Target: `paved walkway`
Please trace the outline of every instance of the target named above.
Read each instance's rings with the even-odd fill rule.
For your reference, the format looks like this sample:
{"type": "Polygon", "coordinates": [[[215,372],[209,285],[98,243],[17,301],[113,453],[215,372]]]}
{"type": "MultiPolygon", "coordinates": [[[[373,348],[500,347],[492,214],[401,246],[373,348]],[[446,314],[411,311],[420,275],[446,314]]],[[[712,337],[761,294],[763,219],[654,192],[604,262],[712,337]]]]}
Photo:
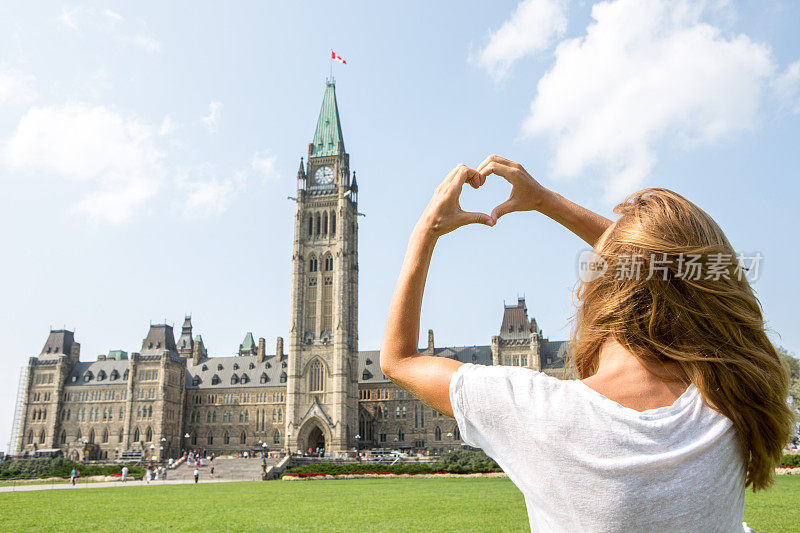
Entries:
{"type": "MultiPolygon", "coordinates": [[[[28,483],[22,483],[17,485],[0,487],[0,493],[7,492],[42,491],[43,490],[66,490],[119,487],[189,484],[194,483],[193,479],[168,479],[166,480],[152,481],[148,484],[144,481],[139,480],[122,482],[121,481],[103,482],[79,482],[74,486],[69,483],[38,484],[28,483]]],[[[201,474],[199,483],[203,484],[212,483],[222,483],[227,482],[248,481],[243,479],[229,479],[211,478],[205,477],[201,474]]]]}

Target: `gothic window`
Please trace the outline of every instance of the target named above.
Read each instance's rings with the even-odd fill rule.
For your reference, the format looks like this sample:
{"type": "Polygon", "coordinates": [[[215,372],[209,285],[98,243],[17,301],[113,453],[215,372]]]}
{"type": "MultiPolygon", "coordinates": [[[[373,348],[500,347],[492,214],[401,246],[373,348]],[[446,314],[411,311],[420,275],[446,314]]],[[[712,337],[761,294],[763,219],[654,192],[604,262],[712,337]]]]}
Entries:
{"type": "Polygon", "coordinates": [[[310,365],[309,374],[309,390],[313,392],[316,391],[322,391],[324,387],[324,367],[320,360],[316,360],[310,365]]]}
{"type": "Polygon", "coordinates": [[[318,212],[315,216],[315,233],[318,237],[319,236],[321,231],[321,218],[318,212]]]}
{"type": "Polygon", "coordinates": [[[107,428],[105,428],[103,432],[102,439],[102,443],[107,443],[109,440],[109,433],[107,428]]]}
{"type": "Polygon", "coordinates": [[[334,211],[332,214],[331,212],[330,225],[330,232],[333,237],[336,233],[336,215],[334,211]]]}
{"type": "MultiPolygon", "coordinates": [[[[326,276],[323,281],[322,294],[322,332],[332,332],[332,326],[333,296],[332,277],[326,276]]],[[[326,258],[326,265],[329,259],[330,258],[326,258]]]]}
{"type": "Polygon", "coordinates": [[[133,439],[134,442],[138,442],[140,439],[140,433],[138,428],[135,428],[134,432],[133,439]]]}
{"type": "Polygon", "coordinates": [[[461,437],[459,428],[457,425],[454,427],[453,434],[453,438],[456,440],[461,440],[461,437]]]}
{"type": "Polygon", "coordinates": [[[272,421],[275,422],[277,421],[277,409],[274,409],[272,413],[272,421]]]}
{"type": "Polygon", "coordinates": [[[211,423],[211,411],[207,412],[206,422],[209,423],[211,423]]]}
{"type": "Polygon", "coordinates": [[[153,433],[151,427],[148,427],[146,431],[145,438],[146,442],[148,442],[152,441],[153,433]]]}
{"type": "Polygon", "coordinates": [[[118,436],[118,441],[120,444],[123,440],[123,430],[122,427],[119,431],[118,436]]]}
{"type": "Polygon", "coordinates": [[[34,431],[30,430],[28,435],[27,444],[33,444],[33,438],[34,440],[33,432],[34,431]]]}
{"type": "Polygon", "coordinates": [[[197,434],[195,433],[193,433],[191,437],[191,441],[192,445],[196,445],[197,443],[197,434]]]}
{"type": "Polygon", "coordinates": [[[240,435],[240,444],[242,445],[246,444],[246,432],[243,430],[240,435]]]}
{"type": "Polygon", "coordinates": [[[209,445],[213,445],[213,435],[210,431],[207,436],[207,444],[209,445]]]}
{"type": "Polygon", "coordinates": [[[276,429],[273,435],[273,443],[277,445],[278,444],[280,444],[280,433],[278,429],[276,429]]]}
{"type": "Polygon", "coordinates": [[[328,216],[327,212],[324,212],[322,218],[322,236],[327,235],[328,231],[328,216]]]}
{"type": "Polygon", "coordinates": [[[401,416],[401,410],[400,406],[397,406],[396,409],[396,418],[400,418],[401,416]]]}
{"type": "Polygon", "coordinates": [[[398,431],[397,436],[397,440],[401,442],[403,442],[405,439],[403,428],[399,428],[398,431]]]}
{"type": "Polygon", "coordinates": [[[61,444],[65,444],[66,442],[66,431],[64,430],[62,430],[60,437],[60,442],[61,444]]]}
{"type": "Polygon", "coordinates": [[[309,215],[308,222],[308,235],[310,238],[313,234],[313,214],[311,215],[309,215]]]}
{"type": "Polygon", "coordinates": [[[46,437],[44,429],[40,431],[39,438],[39,443],[41,444],[45,442],[45,437],[46,437]]]}
{"type": "Polygon", "coordinates": [[[230,438],[229,433],[227,430],[224,432],[223,439],[223,443],[227,445],[228,444],[230,443],[230,438]]]}
{"type": "Polygon", "coordinates": [[[148,407],[148,418],[152,418],[153,410],[153,409],[152,405],[148,407]]]}
{"type": "Polygon", "coordinates": [[[439,426],[438,425],[435,429],[434,433],[434,437],[436,441],[441,441],[442,433],[441,435],[441,430],[439,426]]]}

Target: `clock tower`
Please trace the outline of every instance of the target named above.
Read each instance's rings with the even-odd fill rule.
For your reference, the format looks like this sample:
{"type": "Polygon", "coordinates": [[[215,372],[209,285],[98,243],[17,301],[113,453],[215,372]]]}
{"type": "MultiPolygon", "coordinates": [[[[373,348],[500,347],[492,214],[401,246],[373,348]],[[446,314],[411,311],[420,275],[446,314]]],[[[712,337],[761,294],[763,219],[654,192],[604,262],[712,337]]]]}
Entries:
{"type": "Polygon", "coordinates": [[[286,380],[287,392],[286,451],[323,449],[327,452],[345,451],[355,446],[358,423],[358,326],[357,186],[354,172],[351,179],[348,155],[345,150],[333,79],[326,82],[322,105],[306,162],[301,161],[297,179],[297,200],[292,261],[292,281],[289,344],[286,380]]]}

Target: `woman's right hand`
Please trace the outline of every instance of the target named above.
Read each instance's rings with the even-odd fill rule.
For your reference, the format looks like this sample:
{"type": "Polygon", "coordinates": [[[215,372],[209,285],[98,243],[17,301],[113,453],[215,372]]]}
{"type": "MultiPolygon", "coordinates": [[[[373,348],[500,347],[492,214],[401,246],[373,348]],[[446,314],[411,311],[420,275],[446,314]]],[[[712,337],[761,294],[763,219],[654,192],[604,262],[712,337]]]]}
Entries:
{"type": "Polygon", "coordinates": [[[497,175],[507,180],[512,186],[511,194],[507,200],[493,209],[491,216],[495,224],[501,216],[508,213],[520,211],[540,210],[544,200],[550,191],[537,182],[520,164],[496,155],[491,155],[485,159],[477,169],[483,178],[480,184],[491,174],[497,175]]]}

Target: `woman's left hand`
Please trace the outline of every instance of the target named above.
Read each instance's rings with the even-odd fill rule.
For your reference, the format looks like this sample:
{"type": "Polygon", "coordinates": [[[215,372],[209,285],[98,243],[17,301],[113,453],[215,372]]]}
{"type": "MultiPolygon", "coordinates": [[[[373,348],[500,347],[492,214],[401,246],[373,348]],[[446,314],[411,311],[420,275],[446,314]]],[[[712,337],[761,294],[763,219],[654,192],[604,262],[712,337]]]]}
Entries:
{"type": "Polygon", "coordinates": [[[496,223],[492,217],[484,213],[463,211],[460,205],[459,200],[463,185],[468,182],[476,189],[485,182],[485,177],[476,171],[462,164],[454,168],[437,188],[431,200],[417,223],[416,229],[420,230],[436,238],[446,234],[464,225],[478,223],[492,226],[496,223]]]}

